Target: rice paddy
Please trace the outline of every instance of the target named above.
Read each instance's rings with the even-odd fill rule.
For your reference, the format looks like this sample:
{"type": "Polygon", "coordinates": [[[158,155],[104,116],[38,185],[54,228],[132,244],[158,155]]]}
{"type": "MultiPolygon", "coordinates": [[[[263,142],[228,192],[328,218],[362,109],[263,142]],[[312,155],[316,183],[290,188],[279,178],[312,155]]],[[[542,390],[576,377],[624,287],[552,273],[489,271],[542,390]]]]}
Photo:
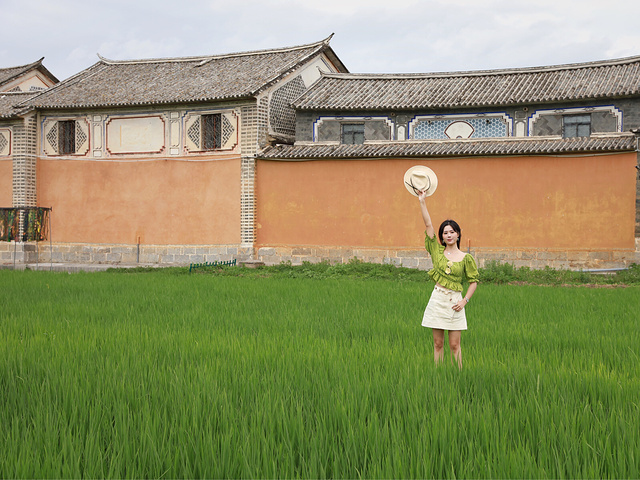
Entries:
{"type": "Polygon", "coordinates": [[[379,279],[300,279],[142,273],[71,274],[0,271],[0,478],[215,478],[638,478],[640,474],[640,287],[596,288],[495,285],[482,284],[467,309],[470,329],[462,335],[463,371],[448,363],[434,367],[431,333],[419,325],[433,283],[379,279]]]}

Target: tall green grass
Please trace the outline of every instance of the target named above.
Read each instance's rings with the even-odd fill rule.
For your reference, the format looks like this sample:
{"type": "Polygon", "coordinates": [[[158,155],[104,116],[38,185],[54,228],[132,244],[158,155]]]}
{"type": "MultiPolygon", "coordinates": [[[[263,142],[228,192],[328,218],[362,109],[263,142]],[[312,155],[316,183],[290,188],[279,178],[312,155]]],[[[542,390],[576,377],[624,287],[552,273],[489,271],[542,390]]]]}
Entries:
{"type": "Polygon", "coordinates": [[[638,330],[640,288],[596,289],[498,285],[481,285],[467,310],[470,330],[463,334],[463,371],[451,365],[433,366],[430,331],[419,326],[432,284],[400,280],[344,278],[303,279],[138,273],[68,274],[0,271],[0,478],[100,477],[189,478],[215,477],[484,478],[638,478],[640,445],[640,334],[638,330]]]}

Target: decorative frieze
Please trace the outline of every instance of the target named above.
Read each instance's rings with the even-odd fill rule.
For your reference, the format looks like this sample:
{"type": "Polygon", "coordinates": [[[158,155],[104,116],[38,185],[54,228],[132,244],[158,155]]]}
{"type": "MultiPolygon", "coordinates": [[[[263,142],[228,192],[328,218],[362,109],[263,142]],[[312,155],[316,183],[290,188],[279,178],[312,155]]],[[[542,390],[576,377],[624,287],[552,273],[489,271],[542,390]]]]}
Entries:
{"type": "MultiPolygon", "coordinates": [[[[225,106],[224,108],[189,110],[173,110],[161,112],[143,112],[111,114],[98,113],[81,116],[43,116],[40,121],[41,144],[39,153],[44,156],[61,158],[82,156],[88,159],[108,160],[110,158],[117,158],[141,156],[170,156],[214,155],[218,152],[224,155],[239,150],[240,122],[239,110],[225,106]]],[[[0,131],[0,147],[7,135],[0,131]]]]}
{"type": "Polygon", "coordinates": [[[495,113],[465,114],[427,115],[419,115],[409,122],[409,138],[414,140],[427,139],[496,138],[512,136],[513,122],[511,117],[502,111],[495,113]]]}

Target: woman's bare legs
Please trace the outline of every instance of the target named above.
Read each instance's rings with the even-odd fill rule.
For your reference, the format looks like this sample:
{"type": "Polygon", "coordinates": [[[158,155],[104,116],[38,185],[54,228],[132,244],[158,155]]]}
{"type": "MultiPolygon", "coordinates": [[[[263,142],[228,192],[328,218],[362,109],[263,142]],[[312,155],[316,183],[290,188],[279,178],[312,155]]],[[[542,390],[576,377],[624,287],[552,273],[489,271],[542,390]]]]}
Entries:
{"type": "Polygon", "coordinates": [[[444,359],[444,330],[438,329],[432,329],[434,342],[434,360],[437,365],[444,359]]]}
{"type": "Polygon", "coordinates": [[[461,331],[448,331],[448,336],[450,351],[453,359],[455,359],[459,368],[462,369],[462,359],[460,341],[461,343],[461,331]]]}

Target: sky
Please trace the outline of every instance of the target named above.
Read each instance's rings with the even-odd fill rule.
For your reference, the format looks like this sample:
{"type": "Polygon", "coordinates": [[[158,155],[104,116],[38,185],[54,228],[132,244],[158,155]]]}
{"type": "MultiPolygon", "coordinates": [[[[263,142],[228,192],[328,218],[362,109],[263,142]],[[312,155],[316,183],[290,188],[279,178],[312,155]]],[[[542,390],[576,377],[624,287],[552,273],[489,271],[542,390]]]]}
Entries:
{"type": "Polygon", "coordinates": [[[423,73],[479,70],[565,64],[640,55],[640,29],[637,25],[637,1],[632,0],[330,0],[30,0],[0,0],[0,68],[24,65],[45,57],[44,64],[60,81],[98,62],[98,55],[115,60],[211,55],[294,46],[319,41],[334,33],[330,46],[352,73],[423,73]]]}

